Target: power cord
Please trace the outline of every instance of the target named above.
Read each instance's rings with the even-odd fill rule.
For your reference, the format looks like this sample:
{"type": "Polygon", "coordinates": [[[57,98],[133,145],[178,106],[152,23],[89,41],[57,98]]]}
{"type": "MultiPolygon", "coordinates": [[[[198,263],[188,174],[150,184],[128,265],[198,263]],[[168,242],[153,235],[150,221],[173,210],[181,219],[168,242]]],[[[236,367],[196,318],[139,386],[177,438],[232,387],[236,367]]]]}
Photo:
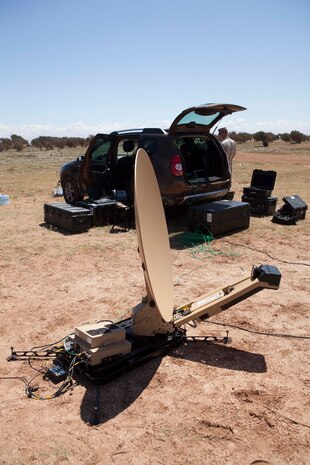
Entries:
{"type": "Polygon", "coordinates": [[[278,333],[273,333],[263,332],[252,330],[251,329],[235,325],[217,322],[215,321],[206,321],[207,324],[211,324],[224,326],[233,328],[248,332],[255,334],[267,336],[280,337],[292,338],[301,339],[310,339],[310,336],[301,336],[288,334],[278,333]]]}
{"type": "Polygon", "coordinates": [[[232,245],[249,249],[256,252],[262,253],[266,255],[273,260],[275,260],[283,263],[295,265],[310,266],[310,264],[308,263],[298,262],[294,262],[288,261],[273,257],[270,253],[242,244],[237,243],[226,240],[223,241],[232,245]]]}
{"type": "Polygon", "coordinates": [[[38,385],[33,387],[29,385],[40,373],[37,374],[28,384],[25,390],[27,397],[37,400],[47,400],[54,399],[58,397],[68,391],[73,385],[73,375],[75,366],[82,362],[84,360],[76,361],[84,354],[80,353],[75,355],[70,364],[69,367],[67,376],[58,389],[53,393],[47,396],[38,395],[33,393],[39,389],[38,385]]]}
{"type": "Polygon", "coordinates": [[[68,391],[73,385],[73,377],[75,366],[86,361],[85,352],[77,353],[70,351],[67,345],[68,336],[53,343],[34,347],[28,351],[15,351],[11,348],[12,353],[8,360],[27,360],[30,367],[37,372],[29,381],[24,377],[0,377],[1,380],[12,379],[16,379],[22,381],[25,385],[25,392],[27,397],[38,400],[47,400],[56,398],[68,391]],[[56,355],[65,355],[66,351],[73,357],[67,371],[63,371],[61,378],[63,381],[59,388],[50,395],[44,396],[35,392],[39,390],[39,385],[32,385],[34,379],[41,375],[46,380],[48,379],[53,380],[51,373],[55,376],[55,374],[51,368],[37,368],[32,364],[32,360],[57,359],[57,365],[60,363],[62,364],[56,355]],[[66,377],[63,380],[63,374],[66,377]],[[62,346],[58,345],[62,342],[62,346]]]}

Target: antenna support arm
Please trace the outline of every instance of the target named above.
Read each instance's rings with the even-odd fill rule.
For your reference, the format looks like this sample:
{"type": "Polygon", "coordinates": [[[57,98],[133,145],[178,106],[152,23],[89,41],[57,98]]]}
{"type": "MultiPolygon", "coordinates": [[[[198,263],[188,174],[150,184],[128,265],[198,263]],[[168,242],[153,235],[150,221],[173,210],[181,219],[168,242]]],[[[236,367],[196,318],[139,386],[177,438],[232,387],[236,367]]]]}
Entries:
{"type": "Polygon", "coordinates": [[[174,311],[174,326],[179,327],[191,321],[203,321],[229,308],[247,298],[264,289],[278,289],[280,284],[281,274],[277,267],[269,265],[259,265],[261,266],[252,268],[251,276],[211,293],[203,295],[196,300],[188,303],[179,308],[174,311]]]}

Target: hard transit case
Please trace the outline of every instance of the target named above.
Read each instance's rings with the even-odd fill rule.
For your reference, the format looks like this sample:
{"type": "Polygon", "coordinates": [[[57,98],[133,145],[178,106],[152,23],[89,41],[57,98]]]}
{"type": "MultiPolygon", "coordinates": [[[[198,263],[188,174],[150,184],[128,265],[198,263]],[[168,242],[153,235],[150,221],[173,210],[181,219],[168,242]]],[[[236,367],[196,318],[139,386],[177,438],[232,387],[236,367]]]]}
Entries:
{"type": "Polygon", "coordinates": [[[251,183],[250,187],[243,187],[243,194],[247,195],[251,197],[257,197],[266,198],[271,196],[272,191],[274,187],[277,174],[275,171],[269,170],[263,170],[255,169],[252,174],[251,183]]]}
{"type": "Polygon", "coordinates": [[[283,199],[285,206],[285,210],[292,214],[296,220],[300,220],[305,219],[306,213],[308,206],[298,195],[294,194],[295,195],[288,196],[284,196],[283,199]]]}
{"type": "Polygon", "coordinates": [[[50,203],[48,204],[44,204],[44,218],[45,222],[52,225],[65,230],[75,233],[84,232],[91,228],[92,220],[92,215],[90,210],[79,207],[73,206],[66,203],[50,203]]]}
{"type": "Polygon", "coordinates": [[[242,202],[246,202],[250,204],[250,209],[252,217],[253,216],[266,216],[273,215],[275,211],[277,203],[277,197],[270,196],[265,198],[259,197],[253,197],[246,195],[242,195],[242,202]]]}
{"type": "Polygon", "coordinates": [[[77,203],[78,206],[88,209],[92,214],[92,226],[97,227],[95,226],[100,226],[113,225],[115,221],[116,215],[116,206],[117,202],[108,198],[102,198],[94,201],[92,200],[84,200],[77,203]]]}
{"type": "Polygon", "coordinates": [[[275,223],[286,225],[291,225],[296,224],[296,220],[297,221],[305,219],[306,213],[308,206],[299,196],[295,194],[296,195],[287,196],[283,197],[284,205],[274,213],[272,220],[275,223]]]}
{"type": "Polygon", "coordinates": [[[224,200],[203,204],[190,207],[189,216],[189,229],[196,231],[198,230],[206,233],[211,232],[214,236],[234,231],[248,228],[250,221],[250,207],[249,203],[243,202],[224,200]]]}

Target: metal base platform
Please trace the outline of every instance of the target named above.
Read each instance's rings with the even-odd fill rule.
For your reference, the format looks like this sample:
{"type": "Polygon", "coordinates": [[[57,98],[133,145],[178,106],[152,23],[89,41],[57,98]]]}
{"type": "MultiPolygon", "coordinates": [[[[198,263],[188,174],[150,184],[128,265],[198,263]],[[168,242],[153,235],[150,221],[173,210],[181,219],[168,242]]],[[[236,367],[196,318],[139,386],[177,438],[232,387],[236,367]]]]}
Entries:
{"type": "MultiPolygon", "coordinates": [[[[126,339],[130,341],[132,345],[132,351],[125,355],[111,357],[105,360],[100,364],[92,367],[87,361],[83,361],[76,366],[76,370],[86,377],[91,382],[97,384],[104,384],[150,360],[159,356],[164,356],[170,351],[184,344],[186,340],[186,332],[182,329],[177,329],[174,333],[167,335],[158,335],[150,337],[143,337],[133,335],[130,330],[126,331],[126,339]]],[[[61,354],[59,360],[69,366],[74,356],[67,353],[61,354]]]]}

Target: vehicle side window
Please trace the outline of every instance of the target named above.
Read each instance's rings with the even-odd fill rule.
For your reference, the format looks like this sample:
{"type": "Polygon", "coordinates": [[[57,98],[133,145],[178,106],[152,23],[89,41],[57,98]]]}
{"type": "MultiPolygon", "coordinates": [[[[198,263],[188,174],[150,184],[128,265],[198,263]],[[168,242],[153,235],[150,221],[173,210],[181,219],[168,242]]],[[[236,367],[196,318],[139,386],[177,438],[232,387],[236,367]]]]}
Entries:
{"type": "Polygon", "coordinates": [[[100,139],[95,142],[90,158],[93,160],[98,161],[102,161],[106,163],[108,162],[108,155],[111,145],[111,140],[104,140],[100,139]]]}
{"type": "Polygon", "coordinates": [[[137,151],[138,147],[138,140],[136,139],[122,139],[118,142],[117,149],[117,160],[118,160],[124,157],[129,156],[131,157],[135,155],[137,151]]]}
{"type": "Polygon", "coordinates": [[[141,143],[141,147],[145,149],[149,156],[151,156],[157,153],[158,149],[158,142],[156,138],[148,137],[144,137],[141,143]]]}

